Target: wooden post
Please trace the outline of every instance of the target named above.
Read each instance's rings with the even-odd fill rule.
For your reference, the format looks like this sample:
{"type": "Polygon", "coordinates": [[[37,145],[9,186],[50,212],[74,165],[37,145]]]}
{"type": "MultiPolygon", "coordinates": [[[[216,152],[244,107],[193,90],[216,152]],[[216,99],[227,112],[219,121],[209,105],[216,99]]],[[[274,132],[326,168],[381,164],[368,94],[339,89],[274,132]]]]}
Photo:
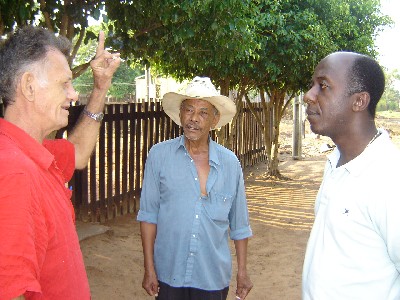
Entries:
{"type": "Polygon", "coordinates": [[[303,131],[302,127],[302,107],[301,100],[299,96],[296,96],[294,101],[293,104],[293,142],[292,149],[293,147],[292,155],[293,159],[298,160],[296,159],[301,159],[302,155],[302,135],[303,131]]]}

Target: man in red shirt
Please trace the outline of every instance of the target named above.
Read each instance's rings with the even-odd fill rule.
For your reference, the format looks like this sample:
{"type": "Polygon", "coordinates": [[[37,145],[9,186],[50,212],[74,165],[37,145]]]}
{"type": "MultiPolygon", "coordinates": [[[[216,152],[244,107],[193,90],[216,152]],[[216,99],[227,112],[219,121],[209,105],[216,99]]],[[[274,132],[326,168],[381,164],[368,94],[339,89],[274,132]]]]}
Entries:
{"type": "Polygon", "coordinates": [[[120,63],[119,54],[111,54],[104,49],[104,33],[100,33],[99,42],[95,59],[90,62],[94,77],[94,86],[90,99],[73,131],[68,135],[68,139],[46,140],[48,134],[67,125],[70,102],[78,100],[78,96],[72,85],[72,74],[67,59],[70,49],[69,41],[39,27],[26,27],[18,30],[5,41],[0,48],[0,95],[5,107],[4,119],[0,120],[0,299],[91,299],[87,277],[76,231],[74,211],[70,199],[71,191],[65,186],[76,168],[84,168],[87,164],[96,142],[101,122],[105,98],[113,75],[120,63]]]}

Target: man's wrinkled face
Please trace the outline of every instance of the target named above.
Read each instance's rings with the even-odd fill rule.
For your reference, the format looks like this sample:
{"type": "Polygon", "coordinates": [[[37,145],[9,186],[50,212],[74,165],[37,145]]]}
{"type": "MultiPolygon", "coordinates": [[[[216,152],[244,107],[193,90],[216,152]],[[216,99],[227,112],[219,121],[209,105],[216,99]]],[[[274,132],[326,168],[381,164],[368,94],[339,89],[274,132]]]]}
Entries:
{"type": "Polygon", "coordinates": [[[219,116],[218,112],[212,104],[207,101],[199,99],[187,99],[182,102],[180,109],[180,120],[183,127],[184,133],[186,138],[193,140],[208,139],[209,131],[216,126],[219,120],[219,116]]]}
{"type": "Polygon", "coordinates": [[[44,131],[49,131],[56,130],[65,126],[68,124],[68,119],[70,102],[78,100],[78,96],[72,85],[72,73],[65,57],[62,53],[56,50],[49,50],[47,56],[47,60],[44,65],[44,69],[36,74],[37,84],[35,94],[35,112],[41,116],[42,123],[41,126],[44,131]]]}

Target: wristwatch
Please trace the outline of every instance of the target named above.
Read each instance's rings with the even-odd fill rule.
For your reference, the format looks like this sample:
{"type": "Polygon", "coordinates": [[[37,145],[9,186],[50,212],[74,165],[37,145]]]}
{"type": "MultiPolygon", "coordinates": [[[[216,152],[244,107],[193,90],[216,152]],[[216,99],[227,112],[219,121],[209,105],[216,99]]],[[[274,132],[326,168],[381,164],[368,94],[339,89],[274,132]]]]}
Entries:
{"type": "Polygon", "coordinates": [[[103,120],[104,114],[103,112],[95,113],[90,112],[86,109],[86,105],[84,109],[83,108],[83,113],[87,116],[98,122],[101,122],[103,120]]]}

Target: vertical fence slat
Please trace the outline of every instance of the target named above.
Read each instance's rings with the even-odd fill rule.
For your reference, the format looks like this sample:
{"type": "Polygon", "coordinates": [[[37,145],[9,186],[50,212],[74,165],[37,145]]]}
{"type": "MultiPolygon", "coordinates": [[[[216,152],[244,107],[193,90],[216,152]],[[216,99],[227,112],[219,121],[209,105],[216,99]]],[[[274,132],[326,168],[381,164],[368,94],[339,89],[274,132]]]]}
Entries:
{"type": "Polygon", "coordinates": [[[115,109],[114,116],[116,120],[115,123],[115,149],[114,154],[115,152],[114,172],[115,176],[114,183],[114,193],[115,205],[116,213],[122,215],[123,213],[122,209],[121,192],[121,154],[122,156],[121,149],[121,122],[122,118],[121,111],[121,104],[116,104],[115,109]]]}
{"type": "MultiPolygon", "coordinates": [[[[140,182],[141,166],[140,161],[141,163],[141,152],[143,151],[141,146],[142,144],[143,137],[141,133],[142,133],[142,105],[140,102],[137,107],[137,117],[136,130],[135,135],[136,133],[136,141],[135,145],[136,149],[135,162],[136,162],[135,167],[135,184],[134,191],[136,192],[135,195],[136,197],[139,192],[140,188],[140,182]]],[[[136,200],[134,204],[134,208],[135,212],[137,210],[136,205],[136,200]]]]}
{"type": "Polygon", "coordinates": [[[136,110],[137,105],[131,103],[130,108],[130,114],[129,118],[130,124],[129,132],[130,136],[129,138],[130,142],[129,153],[129,196],[130,194],[128,205],[128,212],[131,212],[132,208],[134,212],[136,209],[135,200],[136,196],[134,192],[135,190],[135,179],[136,175],[135,168],[135,162],[136,152],[140,151],[136,146],[136,141],[138,137],[135,133],[137,119],[136,110]],[[133,207],[131,207],[131,199],[133,199],[133,207]]]}
{"type": "Polygon", "coordinates": [[[107,112],[110,117],[109,121],[106,125],[107,137],[107,149],[106,153],[107,161],[106,159],[107,167],[106,165],[107,171],[107,177],[106,181],[107,185],[106,212],[107,210],[106,217],[107,220],[111,218],[114,214],[114,210],[113,183],[114,185],[113,178],[113,158],[114,154],[113,147],[113,125],[114,121],[113,117],[114,109],[115,105],[108,105],[107,108],[107,112]]]}
{"type": "Polygon", "coordinates": [[[96,221],[96,214],[98,206],[97,207],[98,203],[97,198],[98,198],[97,187],[97,166],[98,156],[96,155],[92,155],[90,159],[89,168],[89,176],[90,184],[89,182],[90,190],[90,195],[89,199],[90,199],[88,220],[92,221],[96,221]]]}
{"type": "Polygon", "coordinates": [[[122,169],[121,173],[122,179],[122,186],[121,190],[122,196],[122,200],[121,198],[122,203],[121,207],[122,209],[121,214],[129,213],[129,209],[128,180],[128,167],[130,162],[128,157],[129,145],[129,117],[128,113],[129,105],[123,105],[122,108],[122,121],[121,119],[122,125],[122,169]]]}
{"type": "Polygon", "coordinates": [[[108,121],[108,115],[106,115],[103,123],[100,128],[99,137],[99,170],[98,174],[99,180],[99,205],[96,211],[96,219],[98,223],[105,219],[106,209],[106,182],[105,178],[106,162],[106,121],[108,121]]]}

